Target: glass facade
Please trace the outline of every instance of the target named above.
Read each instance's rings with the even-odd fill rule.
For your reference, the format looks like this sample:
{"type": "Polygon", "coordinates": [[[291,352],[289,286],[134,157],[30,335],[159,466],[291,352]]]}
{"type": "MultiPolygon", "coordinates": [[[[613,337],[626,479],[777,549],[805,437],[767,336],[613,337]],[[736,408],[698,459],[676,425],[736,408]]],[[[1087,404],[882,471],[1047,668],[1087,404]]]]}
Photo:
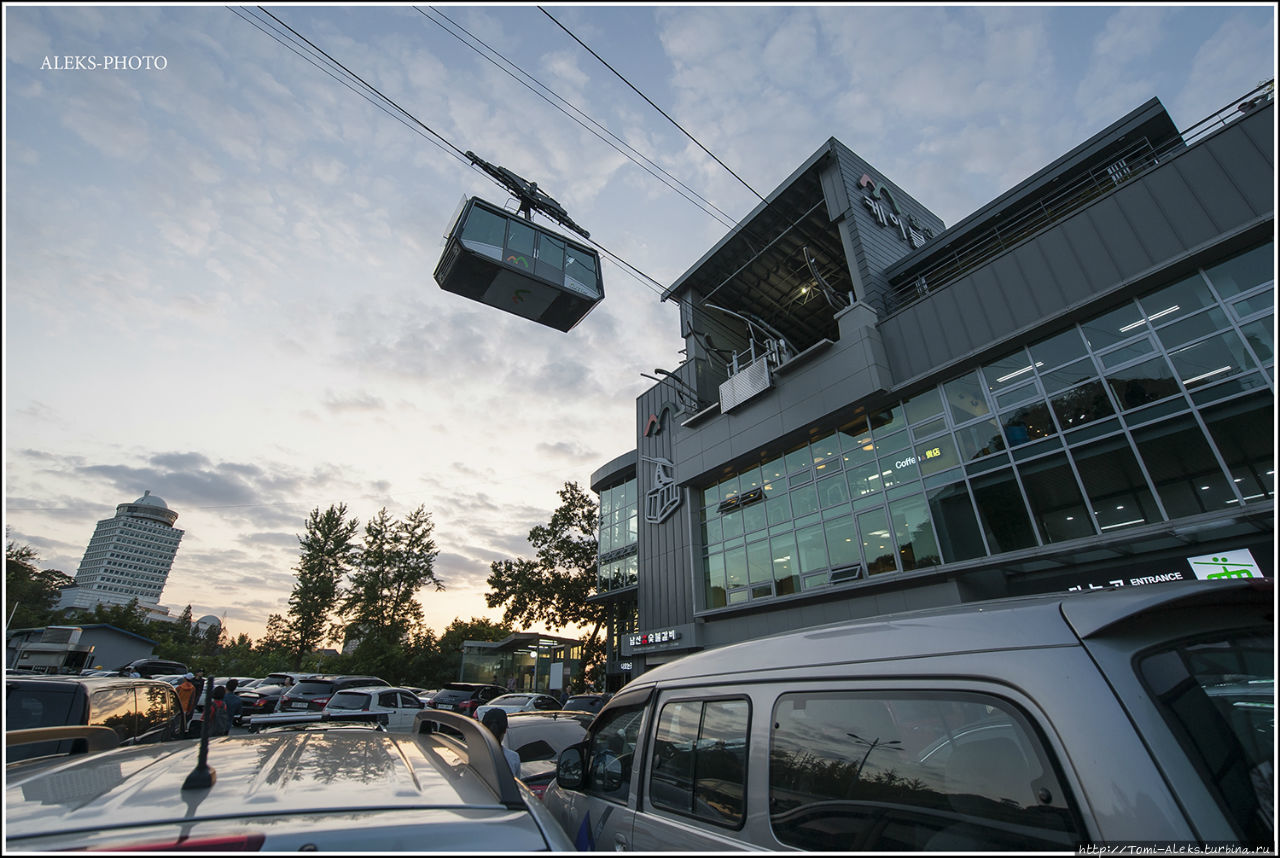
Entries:
{"type": "Polygon", "coordinates": [[[824,588],[880,574],[894,574],[1098,535],[1268,499],[1274,495],[1274,293],[1273,244],[1267,243],[1145,294],[872,414],[867,414],[701,491],[704,610],[824,588]]]}
{"type": "Polygon", "coordinates": [[[634,585],[637,581],[638,500],[637,495],[637,481],[633,479],[615,487],[604,490],[600,493],[600,512],[598,542],[598,592],[604,592],[634,585]]]}

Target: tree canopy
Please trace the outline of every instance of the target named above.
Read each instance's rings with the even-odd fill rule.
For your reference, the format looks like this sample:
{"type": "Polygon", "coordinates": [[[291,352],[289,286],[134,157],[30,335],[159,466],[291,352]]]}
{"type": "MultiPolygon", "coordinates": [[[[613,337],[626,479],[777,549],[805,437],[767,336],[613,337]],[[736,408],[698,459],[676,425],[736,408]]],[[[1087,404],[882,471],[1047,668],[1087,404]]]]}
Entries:
{"type": "Polygon", "coordinates": [[[6,544],[5,612],[6,628],[30,628],[43,626],[55,621],[60,589],[71,584],[74,580],[68,575],[58,570],[38,568],[38,553],[29,545],[21,545],[9,539],[6,544]]]}
{"type": "Polygon", "coordinates": [[[554,631],[570,625],[590,630],[583,642],[587,670],[596,668],[605,656],[600,634],[607,621],[607,608],[602,604],[587,601],[597,588],[598,506],[594,498],[582,490],[576,482],[567,482],[558,493],[561,503],[547,524],[534,527],[529,533],[528,540],[535,553],[534,559],[519,558],[493,562],[487,583],[491,591],[485,595],[488,607],[504,607],[504,622],[518,626],[542,623],[554,631]]]}

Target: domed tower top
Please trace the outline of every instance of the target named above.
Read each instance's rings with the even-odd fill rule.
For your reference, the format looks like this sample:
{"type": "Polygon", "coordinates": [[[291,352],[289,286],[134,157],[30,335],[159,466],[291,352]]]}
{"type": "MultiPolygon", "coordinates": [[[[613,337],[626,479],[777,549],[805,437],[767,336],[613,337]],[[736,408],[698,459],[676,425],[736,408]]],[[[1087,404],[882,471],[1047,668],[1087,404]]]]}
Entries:
{"type": "Polygon", "coordinates": [[[117,515],[127,515],[131,517],[149,519],[162,522],[170,526],[174,524],[178,516],[176,512],[170,510],[162,498],[151,494],[150,490],[145,490],[144,495],[131,503],[117,505],[117,515]]]}

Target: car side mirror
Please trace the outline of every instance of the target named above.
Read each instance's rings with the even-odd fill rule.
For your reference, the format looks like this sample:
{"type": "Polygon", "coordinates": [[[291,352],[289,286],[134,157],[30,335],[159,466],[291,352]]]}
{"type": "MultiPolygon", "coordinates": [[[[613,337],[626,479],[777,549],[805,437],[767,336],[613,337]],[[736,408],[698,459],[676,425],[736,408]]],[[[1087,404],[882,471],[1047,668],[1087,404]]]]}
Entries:
{"type": "Polygon", "coordinates": [[[558,758],[556,770],[556,781],[559,787],[576,791],[582,789],[584,778],[584,745],[574,745],[563,750],[558,758]]]}

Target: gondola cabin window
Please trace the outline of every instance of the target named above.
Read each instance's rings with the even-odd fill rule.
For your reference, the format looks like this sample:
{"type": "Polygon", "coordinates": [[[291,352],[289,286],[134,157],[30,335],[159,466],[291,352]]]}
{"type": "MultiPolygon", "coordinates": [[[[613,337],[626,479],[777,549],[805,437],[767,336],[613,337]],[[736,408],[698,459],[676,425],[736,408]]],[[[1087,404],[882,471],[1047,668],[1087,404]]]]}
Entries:
{"type": "Polygon", "coordinates": [[[569,331],[604,297],[597,252],[477,198],[467,200],[447,239],[446,248],[434,275],[442,289],[560,330],[569,331]]]}

